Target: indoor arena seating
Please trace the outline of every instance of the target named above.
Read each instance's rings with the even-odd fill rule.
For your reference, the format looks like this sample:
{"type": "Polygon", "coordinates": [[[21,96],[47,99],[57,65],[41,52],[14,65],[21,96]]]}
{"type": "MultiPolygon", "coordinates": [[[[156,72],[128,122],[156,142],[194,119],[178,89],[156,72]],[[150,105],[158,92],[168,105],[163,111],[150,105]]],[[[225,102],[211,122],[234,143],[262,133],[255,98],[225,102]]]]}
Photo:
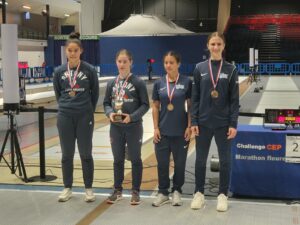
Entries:
{"type": "Polygon", "coordinates": [[[248,54],[248,50],[250,47],[259,49],[259,58],[260,62],[268,63],[279,62],[285,62],[292,63],[297,62],[300,51],[300,30],[298,29],[300,24],[300,15],[296,14],[285,14],[275,15],[267,14],[265,15],[239,16],[230,18],[225,32],[227,39],[227,49],[226,56],[229,61],[234,61],[240,63],[248,62],[249,55],[248,54]]]}

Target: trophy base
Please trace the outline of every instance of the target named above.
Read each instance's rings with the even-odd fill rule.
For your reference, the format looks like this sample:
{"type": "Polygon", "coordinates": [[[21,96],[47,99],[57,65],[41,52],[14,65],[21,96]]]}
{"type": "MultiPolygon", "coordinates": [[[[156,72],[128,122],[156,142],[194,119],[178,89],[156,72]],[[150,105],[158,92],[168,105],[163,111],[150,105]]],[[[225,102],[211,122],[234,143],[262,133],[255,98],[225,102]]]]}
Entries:
{"type": "Polygon", "coordinates": [[[126,116],[121,114],[117,114],[113,116],[115,122],[122,122],[125,118],[126,116]]]}

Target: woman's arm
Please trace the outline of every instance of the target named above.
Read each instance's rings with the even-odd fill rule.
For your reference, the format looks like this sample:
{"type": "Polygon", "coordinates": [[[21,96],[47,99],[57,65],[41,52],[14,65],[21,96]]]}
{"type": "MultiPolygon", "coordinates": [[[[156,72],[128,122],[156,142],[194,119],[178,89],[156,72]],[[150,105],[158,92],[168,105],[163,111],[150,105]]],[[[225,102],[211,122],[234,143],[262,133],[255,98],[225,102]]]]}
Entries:
{"type": "Polygon", "coordinates": [[[149,109],[149,99],[147,89],[145,84],[144,81],[140,80],[136,83],[135,87],[138,93],[140,104],[139,108],[137,108],[134,112],[129,115],[130,117],[130,121],[134,122],[140,120],[143,116],[149,109]]]}
{"type": "Polygon", "coordinates": [[[154,143],[158,143],[160,141],[161,137],[159,127],[159,113],[160,105],[160,101],[158,101],[154,100],[152,106],[152,114],[154,129],[154,143]]]}

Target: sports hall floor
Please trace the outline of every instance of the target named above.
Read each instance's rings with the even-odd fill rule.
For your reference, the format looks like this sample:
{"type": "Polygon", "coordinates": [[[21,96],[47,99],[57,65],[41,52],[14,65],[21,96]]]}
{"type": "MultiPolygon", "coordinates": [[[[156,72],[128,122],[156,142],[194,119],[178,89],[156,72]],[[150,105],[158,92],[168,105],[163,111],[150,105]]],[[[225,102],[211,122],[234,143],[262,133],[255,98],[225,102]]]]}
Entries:
{"type": "MultiPolygon", "coordinates": [[[[142,152],[144,166],[142,190],[142,203],[138,206],[131,206],[129,202],[131,178],[130,163],[126,162],[125,189],[125,198],[116,204],[112,205],[105,204],[105,200],[110,192],[113,182],[112,159],[108,136],[109,122],[101,112],[103,112],[102,103],[107,79],[100,79],[100,97],[96,117],[96,122],[93,142],[94,146],[95,172],[94,188],[97,199],[92,203],[87,203],[83,201],[84,193],[80,163],[77,154],[75,161],[73,197],[66,203],[57,203],[57,197],[62,189],[62,180],[60,162],[60,149],[57,134],[55,114],[51,113],[45,115],[46,156],[46,176],[54,175],[57,179],[46,182],[35,182],[25,183],[15,175],[11,174],[4,161],[0,162],[0,225],[37,224],[53,225],[58,224],[172,224],[223,225],[291,225],[300,224],[300,203],[296,201],[266,199],[234,198],[229,199],[229,210],[223,214],[216,211],[216,197],[218,189],[218,174],[210,171],[210,159],[207,164],[206,199],[206,206],[202,209],[196,211],[189,209],[194,187],[194,170],[195,152],[193,139],[190,145],[186,170],[186,180],[183,190],[184,205],[180,207],[174,207],[169,204],[156,208],[151,206],[157,187],[156,163],[152,141],[153,124],[150,110],[144,117],[144,136],[142,152]]],[[[250,84],[246,81],[246,77],[240,77],[240,112],[264,112],[264,108],[298,108],[300,104],[300,77],[288,76],[263,76],[259,82],[250,84]],[[252,91],[258,86],[263,86],[263,90],[257,94],[252,91]]],[[[18,135],[28,177],[39,176],[39,166],[37,113],[21,113],[16,117],[18,126],[18,135]]],[[[27,85],[27,99],[33,107],[44,105],[48,108],[56,108],[54,96],[51,85],[27,85]]],[[[0,118],[0,144],[2,145],[7,126],[7,117],[3,115],[0,118]]],[[[239,117],[239,124],[262,124],[262,118],[239,117]]],[[[213,141],[209,157],[217,154],[216,146],[213,141]]],[[[153,82],[147,82],[149,97],[151,96],[153,82]]],[[[0,105],[2,100],[1,91],[0,92],[0,105]]],[[[9,154],[4,155],[9,159],[9,154]]],[[[5,150],[9,152],[8,146],[5,150]]]]}

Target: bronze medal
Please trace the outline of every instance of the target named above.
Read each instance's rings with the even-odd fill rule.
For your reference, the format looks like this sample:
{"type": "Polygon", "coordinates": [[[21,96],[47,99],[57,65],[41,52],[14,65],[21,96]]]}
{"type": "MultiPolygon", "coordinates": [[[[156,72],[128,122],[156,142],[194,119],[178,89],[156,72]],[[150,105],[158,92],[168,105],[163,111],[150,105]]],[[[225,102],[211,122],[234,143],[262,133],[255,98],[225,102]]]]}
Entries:
{"type": "Polygon", "coordinates": [[[70,91],[69,94],[70,97],[74,97],[76,94],[76,92],[74,91],[70,91]]]}
{"type": "Polygon", "coordinates": [[[167,106],[167,108],[169,111],[173,111],[174,109],[174,105],[171,103],[170,102],[167,106]]]}
{"type": "Polygon", "coordinates": [[[167,109],[168,111],[172,111],[174,110],[174,106],[171,102],[174,94],[174,92],[176,88],[177,83],[179,78],[179,73],[176,79],[175,83],[172,89],[172,91],[170,91],[170,85],[169,76],[167,73],[166,78],[166,80],[167,92],[169,100],[169,104],[167,105],[167,109]]]}
{"type": "Polygon", "coordinates": [[[223,60],[221,60],[220,64],[216,78],[216,82],[214,79],[213,73],[211,65],[211,59],[209,59],[209,64],[208,62],[209,68],[210,76],[213,86],[213,90],[211,92],[211,96],[213,99],[217,99],[219,95],[218,91],[216,89],[220,75],[223,63],[223,60]]]}
{"type": "Polygon", "coordinates": [[[218,98],[219,94],[217,90],[212,90],[211,93],[211,97],[214,98],[218,98]]]}

